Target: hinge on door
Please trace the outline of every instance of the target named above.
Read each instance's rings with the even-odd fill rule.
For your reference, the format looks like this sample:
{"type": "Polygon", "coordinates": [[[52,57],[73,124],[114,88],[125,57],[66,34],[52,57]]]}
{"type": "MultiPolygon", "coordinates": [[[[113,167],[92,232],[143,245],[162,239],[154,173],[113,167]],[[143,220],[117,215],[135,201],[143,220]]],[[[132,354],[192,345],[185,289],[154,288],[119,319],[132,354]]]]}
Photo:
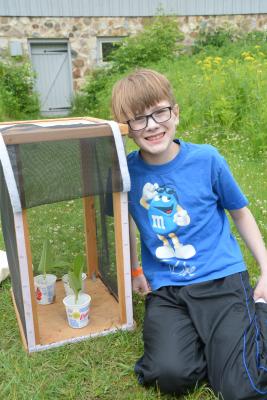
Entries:
{"type": "Polygon", "coordinates": [[[49,107],[49,110],[70,110],[71,107],[49,107]]]}

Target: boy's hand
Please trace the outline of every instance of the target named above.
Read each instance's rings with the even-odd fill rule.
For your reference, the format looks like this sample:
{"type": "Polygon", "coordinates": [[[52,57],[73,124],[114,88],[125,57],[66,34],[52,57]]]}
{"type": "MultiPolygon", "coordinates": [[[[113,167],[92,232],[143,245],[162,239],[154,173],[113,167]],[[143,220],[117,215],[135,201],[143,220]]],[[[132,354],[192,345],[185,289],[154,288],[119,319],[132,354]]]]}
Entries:
{"type": "Polygon", "coordinates": [[[173,219],[175,223],[179,226],[185,226],[189,224],[190,222],[190,218],[186,210],[181,209],[176,213],[175,214],[173,219]]]}
{"type": "Polygon", "coordinates": [[[158,184],[153,184],[148,182],[148,183],[145,184],[143,188],[142,198],[146,201],[148,201],[152,200],[155,196],[156,193],[155,190],[158,186],[158,184]]]}
{"type": "Polygon", "coordinates": [[[267,275],[261,275],[254,291],[254,296],[253,296],[255,301],[259,299],[261,299],[265,300],[266,303],[267,301],[267,275]]]}
{"type": "Polygon", "coordinates": [[[132,279],[132,287],[134,292],[139,294],[144,295],[151,291],[151,289],[147,282],[147,281],[144,275],[142,274],[138,276],[133,278],[132,279]]]}

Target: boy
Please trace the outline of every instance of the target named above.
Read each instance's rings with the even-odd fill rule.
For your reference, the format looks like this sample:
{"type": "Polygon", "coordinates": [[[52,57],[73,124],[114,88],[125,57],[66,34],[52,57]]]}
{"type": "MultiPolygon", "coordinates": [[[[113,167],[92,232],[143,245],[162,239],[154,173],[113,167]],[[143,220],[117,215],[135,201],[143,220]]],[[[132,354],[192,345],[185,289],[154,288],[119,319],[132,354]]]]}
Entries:
{"type": "MultiPolygon", "coordinates": [[[[140,232],[143,271],[138,265],[137,255],[132,251],[132,265],[133,287],[136,291],[147,293],[143,335],[144,341],[144,354],[136,364],[135,369],[139,382],[145,385],[157,384],[161,391],[178,394],[185,393],[206,378],[215,392],[225,400],[258,399],[267,399],[267,303],[267,254],[261,235],[254,219],[247,207],[247,200],[234,180],[224,159],[213,146],[188,143],[174,139],[175,129],[179,122],[179,110],[174,98],[169,81],[162,75],[152,70],[142,69],[131,74],[118,82],[113,88],[112,105],[114,116],[117,121],[127,123],[129,127],[129,135],[139,147],[139,151],[129,154],[128,163],[131,179],[131,191],[129,195],[129,210],[140,232]],[[261,275],[253,295],[245,265],[238,244],[231,233],[225,209],[229,212],[241,236],[261,268],[261,275]]],[[[135,250],[133,227],[131,223],[131,248],[135,250]]]]}

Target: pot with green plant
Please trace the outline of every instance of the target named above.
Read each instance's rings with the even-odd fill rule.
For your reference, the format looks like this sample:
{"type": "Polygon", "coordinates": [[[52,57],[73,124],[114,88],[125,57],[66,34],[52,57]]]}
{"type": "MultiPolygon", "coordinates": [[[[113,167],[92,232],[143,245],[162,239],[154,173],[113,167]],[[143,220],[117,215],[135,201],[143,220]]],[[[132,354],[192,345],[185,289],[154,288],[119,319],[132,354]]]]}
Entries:
{"type": "Polygon", "coordinates": [[[38,268],[38,272],[41,274],[34,277],[34,283],[35,289],[36,299],[38,303],[44,305],[53,303],[55,299],[55,285],[57,277],[53,274],[47,274],[47,270],[55,265],[55,261],[52,254],[49,241],[46,239],[43,244],[42,252],[38,268]]]}
{"type": "MultiPolygon", "coordinates": [[[[70,285],[69,280],[69,274],[67,273],[62,276],[62,280],[64,287],[66,296],[73,294],[74,294],[74,292],[70,285]]],[[[83,272],[82,275],[82,285],[81,292],[85,293],[85,284],[87,277],[86,273],[83,272]]]]}
{"type": "Polygon", "coordinates": [[[70,268],[68,274],[68,279],[70,287],[74,294],[66,296],[63,300],[66,310],[69,326],[73,328],[82,328],[89,324],[89,311],[90,307],[91,299],[90,295],[82,292],[82,280],[84,264],[84,256],[78,254],[74,259],[73,263],[70,268]]]}

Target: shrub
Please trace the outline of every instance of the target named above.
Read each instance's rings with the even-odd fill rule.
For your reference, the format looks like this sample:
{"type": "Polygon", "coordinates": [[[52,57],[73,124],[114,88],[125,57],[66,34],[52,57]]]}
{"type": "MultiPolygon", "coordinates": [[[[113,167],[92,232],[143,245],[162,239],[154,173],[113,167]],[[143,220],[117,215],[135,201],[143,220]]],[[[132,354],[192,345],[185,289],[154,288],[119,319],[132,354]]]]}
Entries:
{"type": "Polygon", "coordinates": [[[200,29],[194,44],[193,49],[195,53],[196,53],[202,50],[206,47],[213,47],[220,48],[233,42],[240,38],[241,34],[237,30],[232,27],[227,25],[223,26],[215,27],[211,27],[205,24],[200,29]]]}
{"type": "Polygon", "coordinates": [[[111,72],[109,69],[101,68],[93,70],[87,78],[85,85],[82,89],[80,93],[76,94],[72,104],[72,114],[75,114],[77,116],[91,115],[95,114],[99,117],[103,117],[99,111],[100,102],[99,104],[99,94],[105,89],[108,82],[111,76],[111,72]]]}
{"type": "Polygon", "coordinates": [[[4,61],[0,62],[0,120],[11,119],[17,119],[32,118],[38,116],[39,112],[39,103],[37,95],[34,91],[34,76],[30,66],[27,60],[18,61],[18,60],[7,59],[4,61]]]}
{"type": "Polygon", "coordinates": [[[154,18],[153,22],[145,26],[143,31],[134,36],[125,39],[120,47],[111,53],[110,60],[113,64],[112,71],[123,72],[134,67],[144,67],[152,63],[157,62],[162,59],[169,59],[175,55],[177,55],[182,46],[178,43],[183,39],[183,36],[179,29],[177,21],[173,18],[159,16],[154,18]]]}
{"type": "Polygon", "coordinates": [[[73,102],[72,113],[76,115],[96,114],[103,117],[102,110],[102,105],[99,100],[102,96],[113,79],[114,75],[123,73],[128,70],[135,67],[145,67],[152,63],[158,62],[163,59],[171,59],[178,55],[181,47],[180,42],[183,38],[178,26],[177,21],[173,18],[160,16],[154,18],[151,22],[146,25],[143,31],[131,37],[124,39],[119,47],[110,54],[110,65],[105,68],[98,68],[92,71],[88,77],[85,85],[79,94],[76,95],[73,102]]]}

